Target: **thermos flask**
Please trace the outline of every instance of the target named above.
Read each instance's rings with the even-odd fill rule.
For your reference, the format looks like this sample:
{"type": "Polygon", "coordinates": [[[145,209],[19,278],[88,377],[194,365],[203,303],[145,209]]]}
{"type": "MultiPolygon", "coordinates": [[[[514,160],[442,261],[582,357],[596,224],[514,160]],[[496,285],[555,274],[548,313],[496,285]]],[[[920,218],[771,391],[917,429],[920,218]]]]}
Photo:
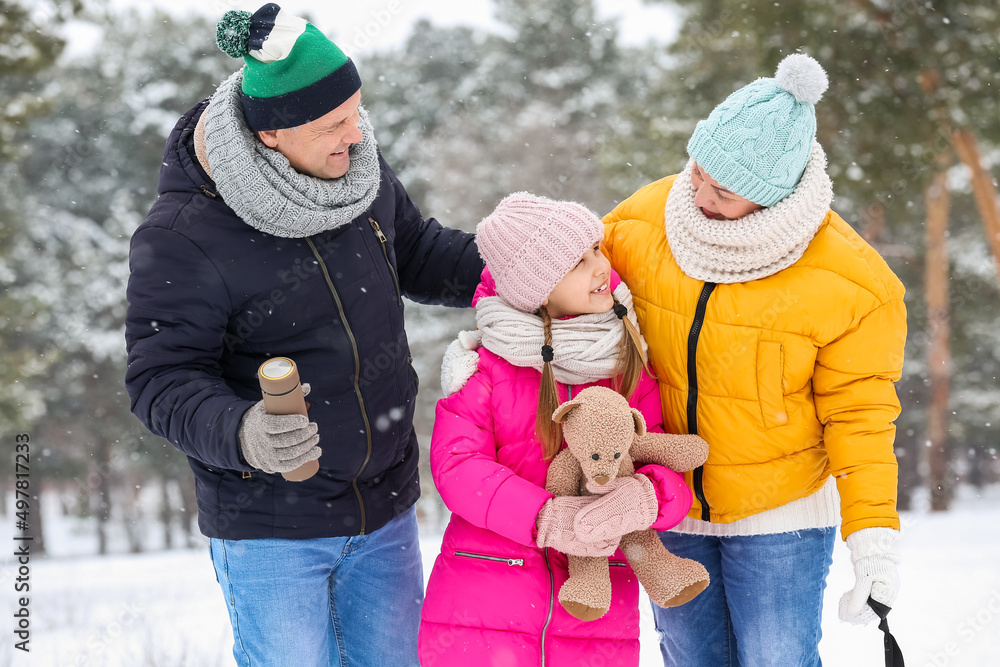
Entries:
{"type": "MultiPolygon", "coordinates": [[[[292,360],[286,357],[276,357],[266,361],[259,367],[258,376],[266,411],[270,414],[278,415],[299,414],[307,416],[307,409],[296,365],[292,360]]],[[[318,471],[319,466],[318,459],[306,463],[292,471],[281,473],[286,480],[296,482],[305,480],[311,477],[318,471]]]]}

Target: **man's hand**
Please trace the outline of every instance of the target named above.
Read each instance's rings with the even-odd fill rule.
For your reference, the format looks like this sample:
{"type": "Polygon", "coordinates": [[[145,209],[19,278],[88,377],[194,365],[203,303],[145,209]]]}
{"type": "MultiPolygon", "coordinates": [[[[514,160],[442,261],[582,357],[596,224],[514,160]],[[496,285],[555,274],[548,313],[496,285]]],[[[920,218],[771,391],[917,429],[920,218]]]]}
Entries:
{"type": "MultiPolygon", "coordinates": [[[[317,445],[319,441],[318,426],[303,415],[270,415],[266,411],[262,400],[253,406],[245,413],[239,429],[239,439],[243,455],[249,465],[269,474],[289,472],[308,462],[318,459],[323,452],[317,445]]],[[[308,395],[308,385],[303,385],[303,391],[308,395]]]]}

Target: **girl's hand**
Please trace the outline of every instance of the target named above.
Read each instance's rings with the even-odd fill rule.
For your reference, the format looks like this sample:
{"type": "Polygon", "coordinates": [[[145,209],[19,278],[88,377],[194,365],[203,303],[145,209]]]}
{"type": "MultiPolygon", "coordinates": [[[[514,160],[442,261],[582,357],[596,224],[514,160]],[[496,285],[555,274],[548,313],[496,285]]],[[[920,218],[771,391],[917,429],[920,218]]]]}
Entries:
{"type": "Polygon", "coordinates": [[[628,533],[649,528],[657,518],[659,505],[654,484],[644,475],[638,474],[633,476],[619,478],[606,485],[602,490],[608,489],[598,500],[578,512],[574,520],[574,529],[578,537],[585,541],[616,540],[628,533]]]}
{"type": "Polygon", "coordinates": [[[557,496],[548,500],[543,506],[536,519],[536,543],[541,548],[550,547],[568,555],[591,557],[609,557],[618,549],[619,537],[608,539],[581,540],[574,528],[574,522],[579,512],[604,498],[600,496],[557,496]]]}
{"type": "Polygon", "coordinates": [[[684,476],[665,466],[653,464],[640,467],[635,474],[647,476],[654,485],[659,506],[658,516],[650,528],[659,532],[668,530],[679,524],[686,517],[692,506],[694,497],[691,488],[685,483],[684,476]]]}

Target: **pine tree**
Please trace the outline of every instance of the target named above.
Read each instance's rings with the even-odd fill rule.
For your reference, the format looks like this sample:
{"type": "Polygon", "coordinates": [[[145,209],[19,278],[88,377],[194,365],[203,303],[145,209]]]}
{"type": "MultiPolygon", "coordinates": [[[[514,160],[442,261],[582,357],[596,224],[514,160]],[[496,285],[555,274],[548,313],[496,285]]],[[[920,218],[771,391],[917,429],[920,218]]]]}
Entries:
{"type": "MultiPolygon", "coordinates": [[[[125,353],[123,334],[129,238],[154,201],[165,138],[183,112],[213,91],[218,82],[239,67],[203,36],[215,34],[213,25],[206,19],[173,19],[164,12],[85,12],[78,19],[96,24],[103,37],[92,56],[63,61],[36,75],[36,85],[49,93],[47,115],[33,117],[14,133],[17,178],[9,182],[25,223],[10,240],[8,266],[14,278],[6,293],[23,355],[15,358],[9,348],[3,354],[37,403],[28,425],[48,444],[45,471],[50,480],[65,483],[80,513],[97,518],[100,551],[108,550],[107,522],[124,518],[136,503],[136,488],[152,477],[164,483],[179,476],[192,485],[183,456],[165,441],[149,435],[129,411],[129,400],[124,387],[125,353]]],[[[142,547],[142,535],[130,537],[131,549],[142,547]]]]}

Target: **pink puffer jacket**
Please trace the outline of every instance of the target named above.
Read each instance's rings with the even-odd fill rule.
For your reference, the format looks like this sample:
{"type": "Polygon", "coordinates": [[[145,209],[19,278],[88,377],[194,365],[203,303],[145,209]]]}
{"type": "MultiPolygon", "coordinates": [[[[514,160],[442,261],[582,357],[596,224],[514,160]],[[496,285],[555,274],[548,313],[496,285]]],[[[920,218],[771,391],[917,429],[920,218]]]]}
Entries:
{"type": "MultiPolygon", "coordinates": [[[[549,462],[542,459],[542,448],[533,435],[541,374],[533,369],[516,367],[481,347],[478,370],[461,391],[438,402],[431,447],[431,467],[436,487],[453,514],[427,585],[419,640],[421,666],[552,666],[588,664],[593,658],[610,665],[639,664],[639,586],[620,549],[611,557],[612,607],[603,618],[586,623],[567,614],[555,597],[567,576],[567,557],[553,549],[539,549],[534,540],[536,515],[551,495],[544,488],[549,462]]],[[[679,523],[691,506],[692,494],[680,475],[659,466],[650,466],[662,509],[654,527],[663,530],[679,523]]],[[[662,432],[661,408],[657,382],[644,374],[629,403],[642,412],[651,431],[662,432]]],[[[560,401],[566,401],[588,385],[559,386],[560,401]]],[[[591,383],[608,387],[608,380],[591,383]]]]}

